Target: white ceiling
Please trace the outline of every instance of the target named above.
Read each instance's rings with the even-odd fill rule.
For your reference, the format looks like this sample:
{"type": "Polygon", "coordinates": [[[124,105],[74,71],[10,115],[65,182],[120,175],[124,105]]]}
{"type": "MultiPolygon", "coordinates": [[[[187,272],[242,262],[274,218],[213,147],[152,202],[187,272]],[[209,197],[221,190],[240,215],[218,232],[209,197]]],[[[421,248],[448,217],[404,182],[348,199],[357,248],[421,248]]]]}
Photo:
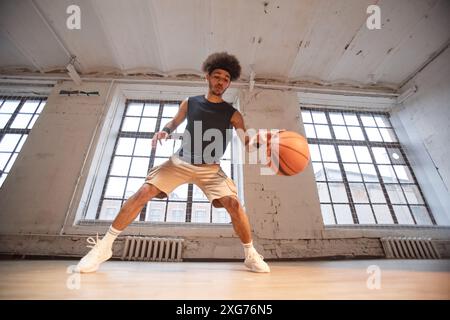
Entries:
{"type": "Polygon", "coordinates": [[[0,69],[2,73],[36,72],[45,73],[63,72],[71,54],[77,56],[77,70],[84,75],[106,75],[111,74],[180,77],[184,74],[199,74],[202,62],[208,54],[218,51],[227,51],[234,54],[240,59],[243,69],[242,79],[247,80],[253,67],[257,80],[268,79],[290,83],[346,84],[359,86],[398,87],[448,44],[450,37],[450,0],[444,0],[197,0],[0,0],[0,69]],[[366,8],[372,3],[381,7],[382,30],[369,30],[366,26],[366,8]],[[75,4],[81,8],[81,30],[70,30],[66,28],[67,6],[75,4]]]}

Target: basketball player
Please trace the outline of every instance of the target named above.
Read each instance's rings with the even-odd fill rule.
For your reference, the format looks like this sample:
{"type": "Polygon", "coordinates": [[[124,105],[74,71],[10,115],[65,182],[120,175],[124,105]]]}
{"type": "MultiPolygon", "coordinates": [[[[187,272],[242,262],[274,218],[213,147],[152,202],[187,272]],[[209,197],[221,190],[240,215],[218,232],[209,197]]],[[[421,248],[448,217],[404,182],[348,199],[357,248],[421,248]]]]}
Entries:
{"type": "MultiPolygon", "coordinates": [[[[164,198],[178,186],[185,183],[193,183],[200,187],[214,207],[224,207],[230,215],[234,229],[243,245],[245,259],[244,264],[250,271],[265,273],[270,272],[270,268],[253,246],[249,220],[237,196],[237,190],[235,184],[221,169],[219,163],[230,139],[230,130],[231,126],[241,132],[245,132],[245,125],[241,113],[221,98],[224,93],[233,81],[239,78],[241,70],[239,62],[235,56],[223,52],[210,55],[203,63],[202,70],[206,73],[206,77],[209,87],[207,94],[188,98],[181,103],[178,112],[172,120],[168,122],[160,132],[155,133],[152,142],[152,148],[156,147],[158,141],[165,140],[187,117],[187,125],[184,133],[181,147],[172,155],[170,159],[161,165],[151,169],[144,183],[139,190],[126,201],[104,237],[93,246],[89,253],[80,260],[77,267],[80,272],[95,272],[101,263],[112,257],[112,246],[115,239],[137,216],[146,203],[155,197],[164,198]],[[212,142],[203,141],[203,134],[210,129],[220,130],[222,139],[216,139],[212,142]],[[217,148],[206,158],[205,148],[211,143],[218,143],[217,148]],[[199,129],[193,130],[197,125],[201,125],[201,136],[198,136],[199,129]]],[[[246,134],[238,136],[248,149],[254,143],[246,134]]]]}

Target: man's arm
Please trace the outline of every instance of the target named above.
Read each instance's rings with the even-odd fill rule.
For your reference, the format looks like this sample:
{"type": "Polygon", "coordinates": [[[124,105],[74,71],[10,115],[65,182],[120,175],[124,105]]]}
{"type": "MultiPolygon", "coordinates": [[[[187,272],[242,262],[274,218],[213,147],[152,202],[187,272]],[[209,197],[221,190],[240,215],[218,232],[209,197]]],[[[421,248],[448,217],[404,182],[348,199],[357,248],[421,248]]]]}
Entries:
{"type": "Polygon", "coordinates": [[[161,145],[161,139],[167,139],[170,133],[171,133],[186,119],[188,106],[188,99],[185,99],[180,105],[179,109],[177,113],[172,119],[172,120],[165,124],[164,128],[167,128],[167,132],[164,129],[154,134],[152,141],[152,145],[153,149],[156,145],[159,140],[161,145]]]}
{"type": "Polygon", "coordinates": [[[245,123],[242,115],[239,111],[235,111],[231,118],[230,122],[236,130],[238,136],[241,141],[244,145],[246,148],[250,142],[250,138],[249,137],[246,133],[245,123]]]}

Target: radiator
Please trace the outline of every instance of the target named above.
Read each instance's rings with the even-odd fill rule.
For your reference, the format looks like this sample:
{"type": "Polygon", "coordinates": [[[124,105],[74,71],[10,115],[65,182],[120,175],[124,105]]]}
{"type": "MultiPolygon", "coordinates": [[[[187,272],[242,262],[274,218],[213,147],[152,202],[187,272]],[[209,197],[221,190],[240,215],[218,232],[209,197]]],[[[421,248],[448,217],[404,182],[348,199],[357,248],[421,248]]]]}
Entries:
{"type": "Polygon", "coordinates": [[[136,237],[128,236],[125,241],[125,245],[123,251],[121,259],[123,260],[136,261],[177,261],[182,261],[182,255],[183,239],[169,238],[136,237]]]}
{"type": "Polygon", "coordinates": [[[385,238],[381,238],[381,242],[386,256],[386,258],[399,259],[439,259],[440,256],[433,243],[431,238],[420,238],[398,237],[389,237],[385,238]]]}

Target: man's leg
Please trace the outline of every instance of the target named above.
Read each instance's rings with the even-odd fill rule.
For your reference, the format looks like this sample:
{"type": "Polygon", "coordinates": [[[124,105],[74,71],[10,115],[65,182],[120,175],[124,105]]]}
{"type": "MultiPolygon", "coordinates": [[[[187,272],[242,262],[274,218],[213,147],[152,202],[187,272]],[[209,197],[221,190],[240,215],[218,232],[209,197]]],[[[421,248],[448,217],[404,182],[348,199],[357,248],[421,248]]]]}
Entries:
{"type": "Polygon", "coordinates": [[[217,200],[222,204],[222,206],[226,209],[230,215],[232,221],[233,227],[235,231],[239,237],[243,245],[245,254],[245,264],[251,271],[258,272],[270,272],[269,266],[263,261],[263,257],[257,253],[256,249],[253,246],[250,225],[248,218],[242,206],[237,198],[233,196],[226,196],[217,200]]]}
{"type": "Polygon", "coordinates": [[[131,223],[132,223],[145,205],[149,201],[154,197],[160,193],[159,189],[153,185],[148,184],[144,184],[141,188],[126,201],[120,210],[117,216],[113,222],[112,227],[117,230],[122,231],[131,223]]]}
{"type": "Polygon", "coordinates": [[[160,193],[159,189],[153,185],[148,184],[144,184],[140,189],[125,202],[103,239],[97,242],[88,253],[82,258],[78,264],[78,270],[81,272],[95,272],[100,264],[112,257],[112,245],[117,236],[132,222],[133,222],[144,206],[147,202],[160,193]]]}

